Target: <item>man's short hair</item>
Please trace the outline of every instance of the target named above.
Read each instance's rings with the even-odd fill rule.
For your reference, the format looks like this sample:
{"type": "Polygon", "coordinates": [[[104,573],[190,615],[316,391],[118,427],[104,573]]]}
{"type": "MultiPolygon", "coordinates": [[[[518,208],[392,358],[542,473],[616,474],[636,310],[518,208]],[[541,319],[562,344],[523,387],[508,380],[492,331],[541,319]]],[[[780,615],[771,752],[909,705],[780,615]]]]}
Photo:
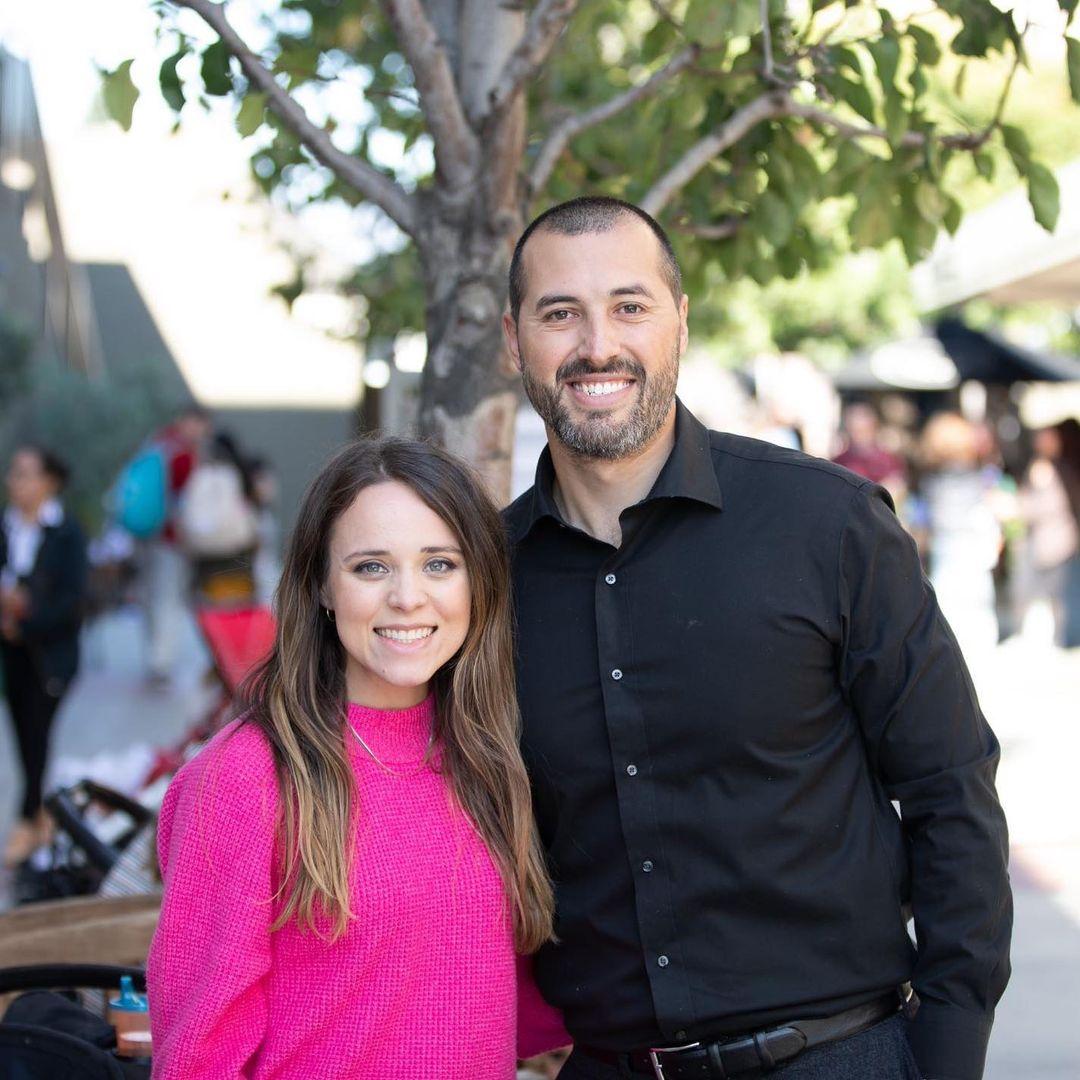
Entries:
{"type": "Polygon", "coordinates": [[[579,235],[610,230],[628,216],[635,216],[646,224],[658,240],[661,251],[661,270],[677,305],[682,297],[681,272],[672,244],[666,232],[652,216],[636,205],[613,197],[601,196],[583,196],[554,206],[537,216],[526,228],[517,242],[511,261],[509,275],[509,305],[513,319],[517,320],[526,288],[523,253],[527,241],[535,231],[544,231],[564,235],[579,235]]]}

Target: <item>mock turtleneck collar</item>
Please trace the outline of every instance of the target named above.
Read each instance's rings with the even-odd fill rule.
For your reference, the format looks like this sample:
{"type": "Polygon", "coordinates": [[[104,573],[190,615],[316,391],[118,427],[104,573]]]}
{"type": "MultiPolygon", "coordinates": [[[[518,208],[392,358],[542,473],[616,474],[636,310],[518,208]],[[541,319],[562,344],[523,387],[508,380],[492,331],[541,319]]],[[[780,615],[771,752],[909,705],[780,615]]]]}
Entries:
{"type": "MultiPolygon", "coordinates": [[[[435,715],[433,694],[420,703],[407,709],[377,709],[350,702],[348,706],[347,721],[385,765],[417,763],[423,760],[429,750],[435,715]]],[[[362,749],[351,739],[357,749],[362,749]]]]}

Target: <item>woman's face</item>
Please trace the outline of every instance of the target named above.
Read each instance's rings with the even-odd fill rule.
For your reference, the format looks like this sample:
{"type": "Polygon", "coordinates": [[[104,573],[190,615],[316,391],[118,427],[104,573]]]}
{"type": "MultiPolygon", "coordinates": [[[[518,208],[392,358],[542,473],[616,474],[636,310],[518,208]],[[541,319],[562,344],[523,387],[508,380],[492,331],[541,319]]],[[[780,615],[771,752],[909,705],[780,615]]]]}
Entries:
{"type": "Polygon", "coordinates": [[[346,654],[346,682],[349,701],[377,708],[404,708],[421,702],[427,694],[430,679],[460,649],[469,628],[471,596],[469,579],[459,541],[447,524],[404,484],[390,481],[365,488],[336,522],[331,533],[324,601],[334,616],[337,633],[346,654]]]}
{"type": "Polygon", "coordinates": [[[47,499],[56,494],[57,488],[56,482],[45,470],[39,454],[31,449],[20,449],[14,454],[6,476],[6,485],[9,503],[18,510],[26,514],[34,514],[47,499]]]}

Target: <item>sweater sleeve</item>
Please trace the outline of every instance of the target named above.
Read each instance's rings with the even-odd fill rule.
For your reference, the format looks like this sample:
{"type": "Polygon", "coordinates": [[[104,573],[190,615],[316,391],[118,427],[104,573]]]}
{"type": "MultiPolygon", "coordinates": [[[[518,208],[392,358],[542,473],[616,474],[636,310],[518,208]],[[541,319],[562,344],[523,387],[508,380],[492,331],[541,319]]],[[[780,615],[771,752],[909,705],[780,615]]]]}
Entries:
{"type": "Polygon", "coordinates": [[[533,977],[531,956],[519,956],[517,960],[517,998],[518,1058],[527,1058],[568,1046],[574,1041],[564,1028],[562,1012],[548,1004],[542,997],[533,977]]]}
{"type": "Polygon", "coordinates": [[[159,821],[158,850],[164,887],[161,915],[148,960],[147,980],[154,1040],[154,1080],[246,1077],[265,1035],[267,1016],[265,981],[271,965],[271,926],[275,909],[273,898],[274,837],[277,793],[271,750],[255,727],[231,725],[179,772],[166,794],[159,821]]]}

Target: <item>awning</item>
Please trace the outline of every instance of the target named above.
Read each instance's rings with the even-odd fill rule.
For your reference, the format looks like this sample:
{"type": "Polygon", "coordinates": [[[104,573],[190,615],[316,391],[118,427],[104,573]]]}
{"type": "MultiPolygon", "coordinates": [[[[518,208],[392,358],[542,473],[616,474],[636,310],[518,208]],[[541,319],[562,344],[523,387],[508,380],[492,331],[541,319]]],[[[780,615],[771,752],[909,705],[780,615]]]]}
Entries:
{"type": "Polygon", "coordinates": [[[977,296],[985,296],[997,303],[1050,302],[1073,308],[1080,303],[1080,161],[1074,161],[1054,171],[1060,188],[1061,209],[1056,228],[1051,235],[1035,222],[1024,188],[1017,188],[986,207],[967,215],[953,238],[942,233],[930,255],[912,270],[912,287],[919,310],[929,312],[959,304],[977,296]]]}
{"type": "Polygon", "coordinates": [[[956,318],[940,319],[935,328],[936,336],[953,362],[962,381],[974,380],[988,384],[1009,385],[1019,382],[1057,382],[1080,381],[1080,362],[1073,358],[1035,351],[1021,347],[991,332],[975,330],[956,318]]]}
{"type": "Polygon", "coordinates": [[[851,393],[894,390],[933,391],[949,390],[960,383],[956,367],[937,338],[931,333],[927,333],[882,344],[857,353],[847,365],[832,377],[833,385],[840,393],[851,393]]]}

